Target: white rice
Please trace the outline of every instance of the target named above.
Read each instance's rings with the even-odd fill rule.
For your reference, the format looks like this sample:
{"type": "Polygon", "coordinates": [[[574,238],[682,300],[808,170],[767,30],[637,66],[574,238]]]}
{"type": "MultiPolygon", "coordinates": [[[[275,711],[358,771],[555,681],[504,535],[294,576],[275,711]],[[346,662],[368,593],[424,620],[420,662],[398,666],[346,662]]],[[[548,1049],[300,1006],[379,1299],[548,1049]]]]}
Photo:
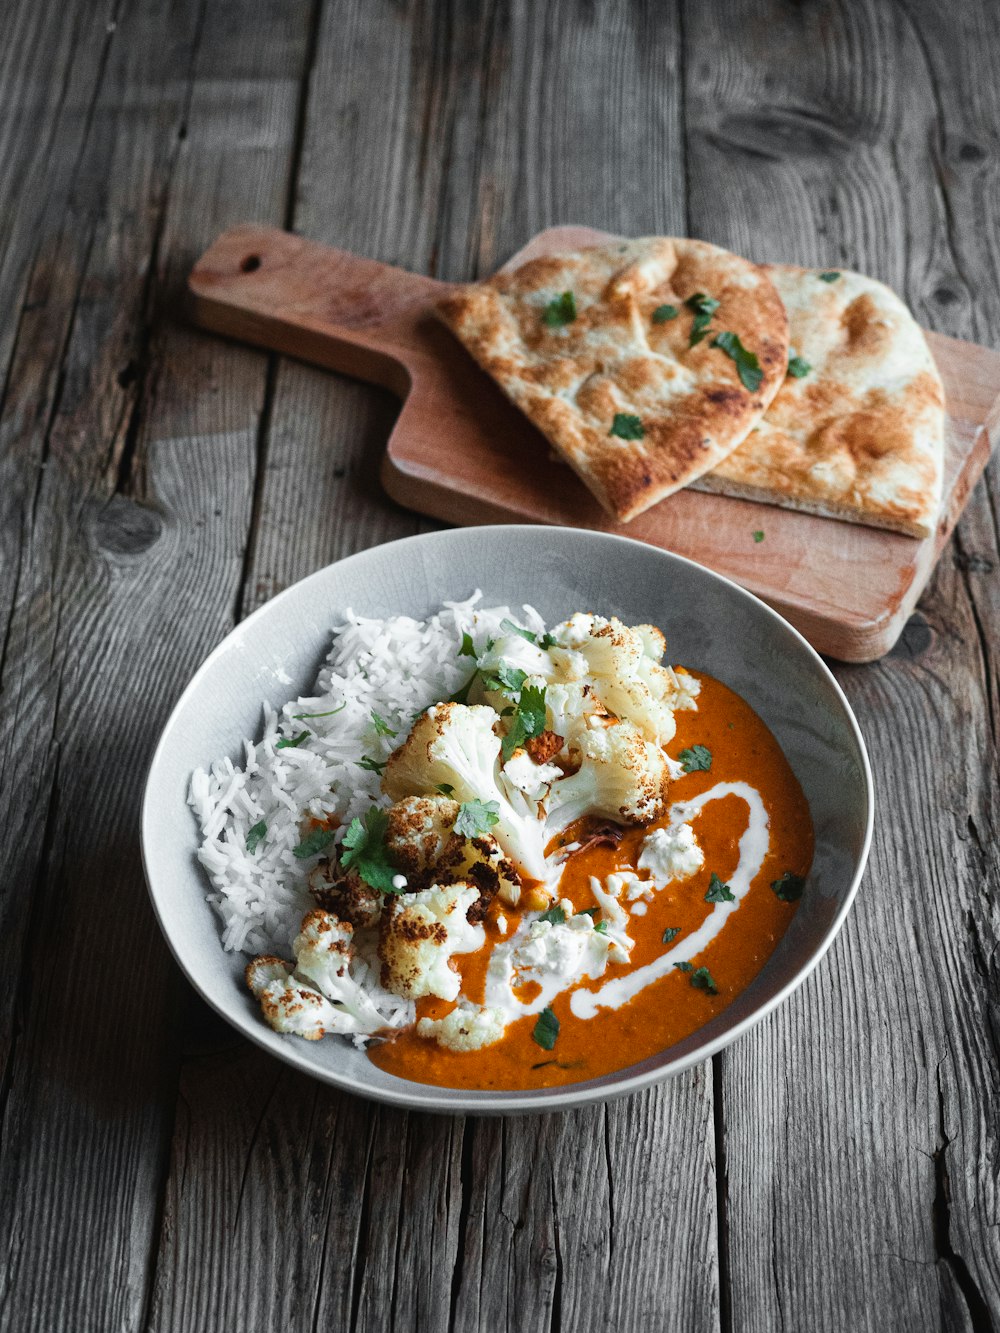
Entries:
{"type": "Polygon", "coordinates": [[[498,636],[505,616],[540,634],[545,629],[539,614],[527,605],[519,615],[506,607],[476,610],[479,591],[463,603],[448,603],[426,622],[399,615],[383,620],[362,618],[347,609],[343,623],[333,627],[333,646],[311,694],[284,705],[279,715],[265,703],[262,735],[258,741],[245,740],[242,766],[227,757],[193,773],[188,799],[200,823],[203,838],[198,854],[213,886],[208,898],[222,919],[222,944],[227,950],[288,955],[303,915],[312,905],[305,882],[317,859],[298,860],[292,852],[308,831],[306,819],[338,817],[337,842],[355,815],[363,815],[372,804],[389,805],[381,791],[379,774],[360,767],[363,755],[381,762],[405,740],[416,714],[460,689],[472,673],[473,659],[459,655],[463,633],[471,633],[478,654],[484,653],[487,639],[498,636]],[[252,855],[246,849],[248,831],[263,820],[268,830],[252,855]],[[384,719],[397,736],[378,735],[372,711],[384,719]],[[277,748],[279,742],[304,732],[310,733],[299,745],[277,748]],[[336,710],[335,716],[296,718],[296,714],[326,714],[336,710]]]}

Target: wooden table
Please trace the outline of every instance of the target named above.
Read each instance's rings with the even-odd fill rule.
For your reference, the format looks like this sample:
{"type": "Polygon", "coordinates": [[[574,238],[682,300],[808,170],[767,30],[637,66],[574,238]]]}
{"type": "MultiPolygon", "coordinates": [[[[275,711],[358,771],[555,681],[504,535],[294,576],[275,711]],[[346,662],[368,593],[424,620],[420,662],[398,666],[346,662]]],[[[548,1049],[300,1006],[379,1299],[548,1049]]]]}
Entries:
{"type": "Polygon", "coordinates": [[[775,1016],[713,1062],[640,1097],[572,1115],[505,1122],[407,1116],[329,1092],[249,1047],[196,1001],[168,955],[146,899],[136,839],[141,782],[157,732],[191,671],[235,621],[290,582],[345,553],[432,526],[388,503],[377,485],[378,458],[396,408],[386,395],[192,331],[178,306],[188,267],[220,228],[254,218],[448,279],[489,272],[541,226],[573,220],[618,232],[696,234],[759,258],[861,268],[894,285],[928,326],[995,345],[999,341],[1000,38],[991,1],[630,4],[220,0],[9,0],[3,11],[0,248],[0,544],[3,895],[0,899],[0,1328],[21,1330],[532,1329],[1000,1329],[1000,883],[997,730],[1000,713],[1000,466],[993,464],[897,650],[878,665],[837,670],[870,744],[880,801],[873,857],[850,922],[818,972],[775,1016]]]}

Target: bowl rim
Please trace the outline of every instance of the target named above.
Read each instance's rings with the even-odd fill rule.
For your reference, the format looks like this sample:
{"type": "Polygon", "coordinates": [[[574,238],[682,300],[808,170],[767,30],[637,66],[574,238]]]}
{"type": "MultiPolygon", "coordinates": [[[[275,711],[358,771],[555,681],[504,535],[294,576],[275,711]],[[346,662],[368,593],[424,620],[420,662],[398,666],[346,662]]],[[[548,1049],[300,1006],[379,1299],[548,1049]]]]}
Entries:
{"type": "Polygon", "coordinates": [[[335,560],[289,585],[232,627],[206,656],[179,695],[161,729],[146,772],[140,812],[140,847],[144,878],[157,924],[182,974],[204,1002],[241,1035],[272,1056],[338,1090],[402,1109],[444,1114],[499,1115],[562,1111],[626,1097],[681,1073],[708,1060],[756,1027],[806,981],[828,952],[853,906],[868,860],[873,834],[875,804],[873,775],[865,741],[851,705],[829,667],[801,633],[767,603],[732,580],[689,558],[621,534],[554,525],[501,523],[475,526],[495,533],[585,537],[600,543],[637,547],[693,569],[745,599],[792,638],[832,690],[857,748],[863,778],[866,818],[862,843],[848,890],[818,944],[787,982],[750,1014],[709,1041],[666,1064],[630,1075],[624,1069],[591,1081],[532,1090],[491,1091],[441,1087],[397,1078],[400,1088],[368,1086],[337,1070],[317,1067],[299,1047],[256,1020],[248,1022],[238,1010],[228,1010],[209,995],[175,941],[163,910],[147,845],[152,819],[152,787],[175,720],[234,637],[241,636],[282,601],[297,594],[302,586],[327,574],[331,569],[377,550],[398,550],[417,544],[446,540],[453,534],[469,532],[469,528],[448,528],[380,543],[335,560]]]}

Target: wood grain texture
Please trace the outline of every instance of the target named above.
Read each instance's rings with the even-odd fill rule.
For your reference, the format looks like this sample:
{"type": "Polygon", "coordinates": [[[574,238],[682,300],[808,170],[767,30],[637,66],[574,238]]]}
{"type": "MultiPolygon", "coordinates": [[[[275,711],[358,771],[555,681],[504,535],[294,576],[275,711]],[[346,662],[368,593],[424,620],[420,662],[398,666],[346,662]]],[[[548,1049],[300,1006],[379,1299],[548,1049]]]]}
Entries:
{"type": "Polygon", "coordinates": [[[997,735],[1000,712],[1000,476],[994,463],[894,652],[876,667],[839,671],[872,747],[881,796],[874,860],[845,935],[806,987],[763,1026],[708,1067],[632,1100],[565,1117],[509,1123],[409,1116],[334,1095],[249,1049],[181,984],[145,905],[136,842],[138,789],[159,725],[192,669],[240,615],[323,562],[421,525],[380,496],[376,465],[396,412],[387,395],[196,333],[176,321],[182,277],[218,230],[249,216],[450,281],[487,274],[537,229],[573,218],[613,232],[691,232],[757,255],[870,270],[902,291],[923,322],[952,335],[1000,344],[996,27],[989,0],[934,11],[914,0],[606,6],[333,0],[8,5],[0,54],[0,170],[10,206],[0,211],[0,290],[10,315],[0,328],[0,764],[0,1329],[391,1329],[1000,1329],[996,1103],[1000,1082],[997,735]]]}

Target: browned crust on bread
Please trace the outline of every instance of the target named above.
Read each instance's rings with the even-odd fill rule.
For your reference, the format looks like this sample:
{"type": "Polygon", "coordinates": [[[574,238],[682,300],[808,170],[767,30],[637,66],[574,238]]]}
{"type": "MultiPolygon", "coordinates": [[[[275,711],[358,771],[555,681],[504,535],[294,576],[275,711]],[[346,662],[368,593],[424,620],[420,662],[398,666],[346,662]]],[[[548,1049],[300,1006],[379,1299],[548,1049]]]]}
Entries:
{"type": "Polygon", "coordinates": [[[782,303],[763,269],[727,251],[698,241],[649,238],[536,259],[482,283],[460,288],[439,304],[440,314],[480,364],[551,441],[609,511],[624,522],[711,469],[738,445],[762,414],[781,384],[788,355],[787,321],[782,303]],[[744,388],[734,362],[711,341],[719,331],[735,332],[745,347],[758,356],[763,376],[756,393],[744,388]],[[694,313],[684,302],[701,292],[719,301],[707,338],[690,347],[694,313]],[[553,329],[545,321],[546,305],[567,290],[573,292],[577,314],[571,322],[553,329]],[[645,435],[639,440],[624,440],[610,434],[616,413],[640,417],[645,435]],[[678,307],[678,317],[654,324],[653,312],[664,304],[678,307]]]}

